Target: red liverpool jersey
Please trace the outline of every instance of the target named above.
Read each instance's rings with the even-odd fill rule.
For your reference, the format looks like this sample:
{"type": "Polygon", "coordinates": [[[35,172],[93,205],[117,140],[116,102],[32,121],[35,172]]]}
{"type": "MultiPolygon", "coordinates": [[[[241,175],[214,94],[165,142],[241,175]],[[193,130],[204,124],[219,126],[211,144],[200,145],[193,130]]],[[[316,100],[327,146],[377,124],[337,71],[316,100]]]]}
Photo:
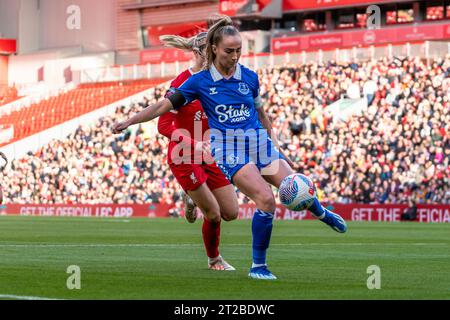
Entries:
{"type": "MultiPolygon", "coordinates": [[[[169,164],[173,163],[172,155],[178,156],[179,152],[172,153],[173,150],[178,143],[182,142],[191,145],[191,149],[192,161],[194,158],[194,148],[196,142],[210,139],[205,137],[205,133],[209,128],[208,123],[208,119],[199,100],[196,100],[181,108],[177,111],[173,110],[159,117],[158,126],[158,132],[170,139],[168,150],[168,162],[169,164]],[[176,129],[184,129],[184,132],[179,130],[176,129]],[[177,130],[176,134],[173,133],[177,130]]],[[[171,89],[179,87],[193,74],[189,68],[172,81],[171,85],[171,89]]],[[[170,93],[170,89],[166,95],[166,97],[170,93]]]]}

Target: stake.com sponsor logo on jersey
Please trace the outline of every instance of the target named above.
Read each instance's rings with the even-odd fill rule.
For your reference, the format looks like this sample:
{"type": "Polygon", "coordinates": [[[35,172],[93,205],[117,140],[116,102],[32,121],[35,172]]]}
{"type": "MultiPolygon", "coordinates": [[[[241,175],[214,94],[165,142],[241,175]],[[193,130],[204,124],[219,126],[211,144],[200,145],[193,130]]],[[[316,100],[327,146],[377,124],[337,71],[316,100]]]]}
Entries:
{"type": "Polygon", "coordinates": [[[224,123],[230,120],[231,123],[234,123],[243,122],[250,118],[251,114],[250,110],[249,109],[246,105],[242,104],[241,105],[241,106],[237,108],[233,106],[219,105],[215,107],[215,111],[218,116],[218,120],[220,123],[224,123]]]}

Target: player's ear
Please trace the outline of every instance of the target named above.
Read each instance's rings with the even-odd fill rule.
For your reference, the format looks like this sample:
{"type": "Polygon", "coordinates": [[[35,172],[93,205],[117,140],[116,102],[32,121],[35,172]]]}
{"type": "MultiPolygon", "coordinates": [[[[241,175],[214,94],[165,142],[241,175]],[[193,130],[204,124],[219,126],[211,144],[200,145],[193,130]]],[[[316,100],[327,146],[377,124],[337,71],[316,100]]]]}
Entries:
{"type": "Polygon", "coordinates": [[[212,52],[215,54],[217,54],[217,46],[215,45],[210,46],[212,47],[212,52]]]}

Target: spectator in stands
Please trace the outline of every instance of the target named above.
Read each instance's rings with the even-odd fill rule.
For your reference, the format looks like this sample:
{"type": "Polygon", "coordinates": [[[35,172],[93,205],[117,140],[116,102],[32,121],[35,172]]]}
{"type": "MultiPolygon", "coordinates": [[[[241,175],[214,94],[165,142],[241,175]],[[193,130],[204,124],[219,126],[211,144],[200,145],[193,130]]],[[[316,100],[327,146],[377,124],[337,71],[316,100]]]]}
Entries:
{"type": "Polygon", "coordinates": [[[404,211],[401,216],[401,220],[406,221],[413,221],[417,219],[417,206],[414,200],[410,200],[408,203],[408,206],[404,211]]]}
{"type": "Polygon", "coordinates": [[[372,103],[375,97],[375,93],[377,92],[378,86],[375,80],[369,79],[364,84],[363,90],[363,94],[367,99],[369,107],[372,103]]]}

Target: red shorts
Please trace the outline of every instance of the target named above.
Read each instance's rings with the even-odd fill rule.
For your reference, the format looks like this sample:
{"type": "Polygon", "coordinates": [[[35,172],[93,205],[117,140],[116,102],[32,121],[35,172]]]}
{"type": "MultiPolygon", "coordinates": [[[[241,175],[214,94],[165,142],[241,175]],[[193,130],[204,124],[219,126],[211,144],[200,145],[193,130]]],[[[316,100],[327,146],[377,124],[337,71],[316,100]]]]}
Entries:
{"type": "Polygon", "coordinates": [[[206,183],[210,190],[214,190],[231,184],[219,168],[216,163],[212,164],[169,164],[171,170],[178,182],[185,191],[193,191],[200,187],[202,184],[206,183]]]}

